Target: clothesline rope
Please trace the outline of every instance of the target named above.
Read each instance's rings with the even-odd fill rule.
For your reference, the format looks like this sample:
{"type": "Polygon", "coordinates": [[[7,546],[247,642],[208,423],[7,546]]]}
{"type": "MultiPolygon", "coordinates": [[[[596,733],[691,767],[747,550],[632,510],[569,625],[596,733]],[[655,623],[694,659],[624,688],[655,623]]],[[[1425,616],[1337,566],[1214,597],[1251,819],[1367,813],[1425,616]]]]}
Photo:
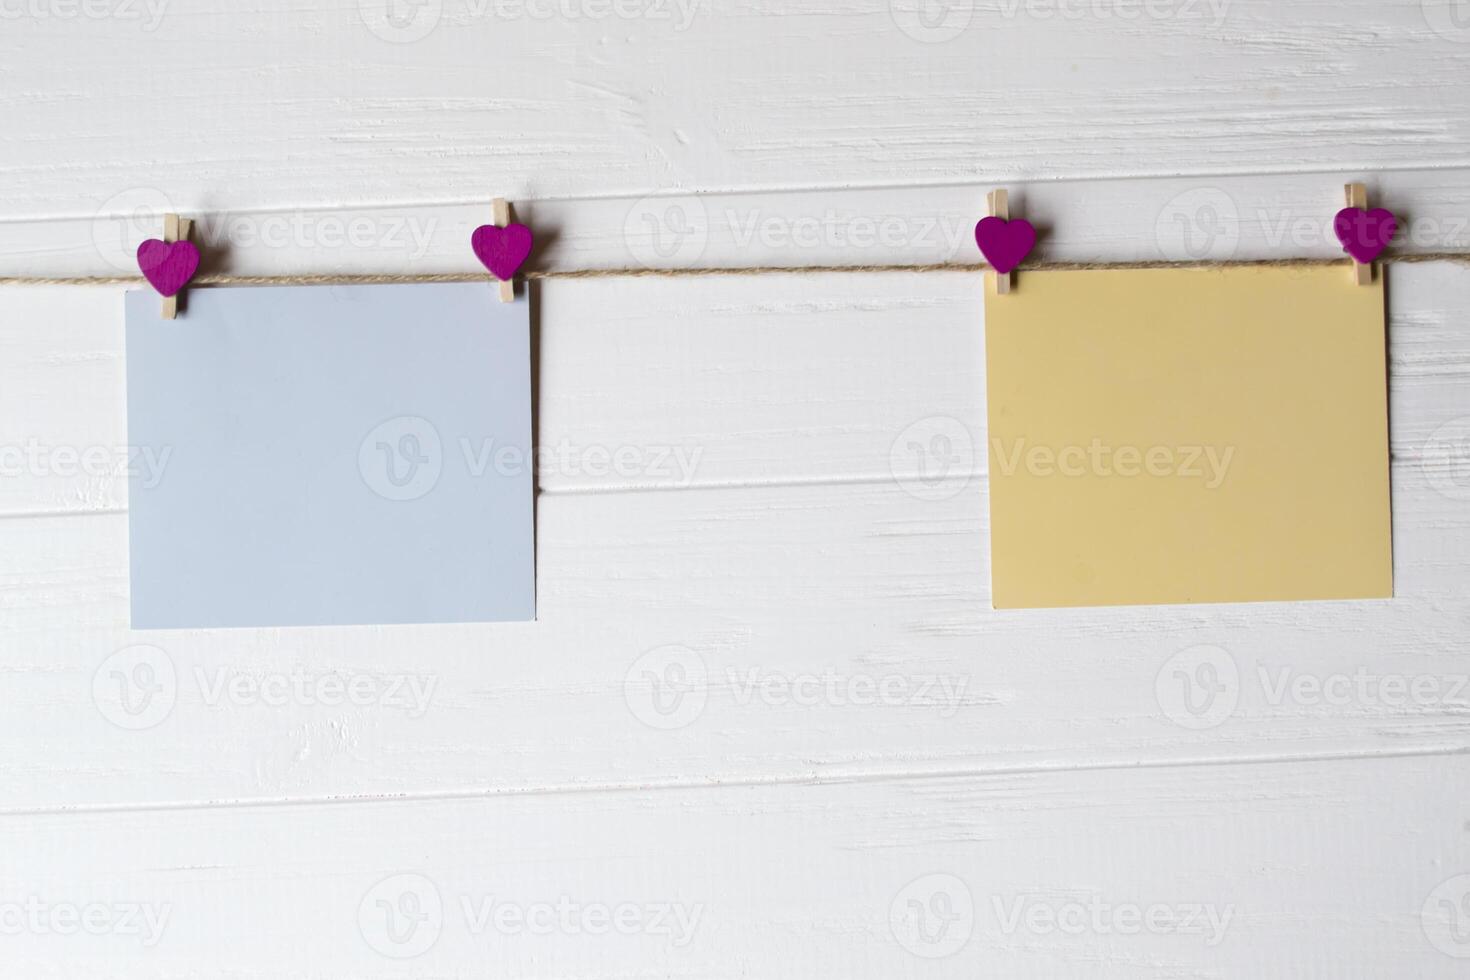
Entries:
{"type": "MultiPolygon", "coordinates": [[[[673,268],[622,268],[527,271],[517,277],[530,280],[774,275],[785,274],[975,273],[990,269],[985,263],[946,262],[919,264],[834,265],[673,268]]],[[[293,285],[350,285],[420,283],[450,283],[492,281],[484,272],[417,274],[330,274],[251,276],[220,274],[200,275],[189,281],[189,287],[293,285]]],[[[1292,259],[1235,259],[1192,262],[1159,260],[1111,262],[1043,261],[1025,264],[1016,270],[1019,275],[1032,271],[1069,271],[1265,267],[1316,267],[1338,265],[1348,268],[1349,260],[1341,258],[1296,258],[1292,259]]],[[[145,285],[142,275],[122,276],[0,276],[0,286],[82,286],[145,285]]],[[[1470,251],[1446,251],[1387,256],[1378,260],[1385,264],[1413,264],[1431,262],[1449,262],[1470,265],[1470,251]]]]}

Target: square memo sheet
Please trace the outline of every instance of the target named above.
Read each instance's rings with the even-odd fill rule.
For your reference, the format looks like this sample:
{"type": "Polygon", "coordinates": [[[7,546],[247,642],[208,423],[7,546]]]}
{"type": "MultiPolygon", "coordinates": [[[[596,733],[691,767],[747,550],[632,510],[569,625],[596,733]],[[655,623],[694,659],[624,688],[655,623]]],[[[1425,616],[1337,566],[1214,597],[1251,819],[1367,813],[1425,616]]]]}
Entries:
{"type": "Polygon", "coordinates": [[[1343,267],[1234,267],[1023,272],[1007,296],[988,291],[985,305],[993,606],[1001,608],[1388,597],[1392,592],[1384,295],[1381,274],[1371,286],[1358,286],[1343,267]]]}

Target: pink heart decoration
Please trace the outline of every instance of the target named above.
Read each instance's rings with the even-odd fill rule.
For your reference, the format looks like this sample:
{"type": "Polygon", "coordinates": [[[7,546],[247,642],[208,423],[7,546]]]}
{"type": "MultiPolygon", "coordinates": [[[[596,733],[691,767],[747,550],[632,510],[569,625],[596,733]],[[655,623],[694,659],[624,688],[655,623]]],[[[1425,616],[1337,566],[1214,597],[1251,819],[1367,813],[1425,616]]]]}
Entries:
{"type": "Polygon", "coordinates": [[[142,242],[137,251],[137,260],[141,271],[149,283],[164,297],[171,297],[177,294],[196,273],[200,260],[199,249],[190,241],[179,241],[171,243],[153,239],[142,242]]]}
{"type": "Polygon", "coordinates": [[[1357,262],[1366,264],[1374,261],[1387,247],[1397,230],[1397,219],[1391,211],[1381,208],[1365,211],[1359,208],[1347,207],[1338,212],[1334,220],[1334,230],[1344,249],[1357,262]]]}
{"type": "Polygon", "coordinates": [[[1007,220],[991,216],[980,220],[975,227],[975,238],[984,257],[997,272],[1003,274],[1008,273],[1021,263],[1033,248],[1036,240],[1036,232],[1031,223],[1023,219],[1007,220]]]}
{"type": "Polygon", "coordinates": [[[505,281],[511,279],[530,253],[533,242],[532,230],[522,224],[511,224],[503,228],[492,225],[479,226],[472,234],[471,241],[472,249],[482,263],[498,280],[505,281]]]}

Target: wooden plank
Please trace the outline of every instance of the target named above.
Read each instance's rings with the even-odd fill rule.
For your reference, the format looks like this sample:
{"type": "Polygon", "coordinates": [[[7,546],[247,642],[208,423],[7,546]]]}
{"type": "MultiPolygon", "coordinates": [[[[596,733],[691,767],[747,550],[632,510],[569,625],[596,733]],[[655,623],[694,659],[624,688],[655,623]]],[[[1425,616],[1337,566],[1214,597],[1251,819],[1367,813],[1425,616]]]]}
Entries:
{"type": "Polygon", "coordinates": [[[167,4],[135,5],[112,17],[25,16],[0,37],[7,95],[0,112],[7,180],[0,182],[0,218],[91,215],[107,198],[131,188],[157,188],[187,213],[228,193],[231,206],[247,209],[357,202],[482,201],[488,176],[511,200],[749,189],[1002,182],[1033,173],[1051,178],[1317,170],[1350,164],[1371,171],[1464,164],[1470,157],[1470,116],[1441,94],[1470,88],[1470,65],[1452,3],[1286,0],[1216,2],[959,4],[936,11],[914,0],[864,6],[820,2],[796,11],[725,2],[578,6],[576,16],[529,4],[344,4],[325,9],[201,0],[185,15],[167,4]],[[341,65],[372,66],[346,86],[341,65]],[[333,37],[332,58],[321,57],[322,36],[333,37]]]}
{"type": "MultiPolygon", "coordinates": [[[[640,199],[516,200],[517,217],[538,230],[537,269],[846,266],[981,261],[972,235],[987,185],[968,182],[911,188],[812,189],[797,193],[693,194],[668,192],[640,199]]],[[[1007,181],[1025,199],[1027,218],[1045,229],[1047,259],[1093,261],[1308,257],[1342,259],[1332,225],[1344,179],[1372,177],[1378,200],[1406,222],[1396,252],[1470,251],[1470,168],[1377,173],[1334,171],[1152,179],[1007,181]]],[[[213,193],[196,197],[141,189],[122,193],[83,214],[5,224],[0,239],[0,275],[137,275],[133,251],[141,240],[157,235],[159,215],[172,206],[198,217],[197,239],[217,271],[248,275],[434,272],[484,273],[466,244],[473,229],[485,222],[483,198],[457,203],[380,207],[347,205],[251,209],[213,193]]]]}
{"type": "MultiPolygon", "coordinates": [[[[532,626],[134,633],[126,629],[125,451],[122,373],[120,303],[109,289],[0,290],[0,446],[23,451],[0,484],[9,515],[0,569],[4,648],[15,695],[2,727],[13,752],[0,780],[3,807],[212,799],[266,799],[649,782],[1006,770],[1014,767],[1464,749],[1464,647],[1470,484],[1457,427],[1470,417],[1470,341],[1460,327],[1470,306],[1467,270],[1439,265],[1395,268],[1391,340],[1398,599],[1390,602],[993,614],[988,606],[980,304],[971,278],[914,276],[775,277],[758,298],[738,279],[547,283],[541,308],[539,438],[555,450],[541,474],[539,581],[543,619],[532,626]],[[160,648],[181,684],[169,714],[150,729],[119,730],[102,711],[92,683],[115,652],[142,642],[160,648]],[[695,651],[710,683],[701,717],[673,732],[645,724],[630,708],[623,688],[640,657],[669,645],[695,651]],[[1174,698],[1211,646],[1225,650],[1242,684],[1229,717],[1196,719],[1174,698]],[[392,704],[324,704],[290,692],[274,706],[251,683],[289,684],[355,676],[392,704]],[[792,692],[831,676],[842,688],[886,679],[924,701],[840,705],[792,692]],[[1428,684],[1427,700],[1378,692],[1383,681],[1428,684]],[[412,717],[412,682],[436,685],[427,710],[412,717]],[[969,453],[942,461],[928,451],[936,434],[969,453]],[[959,699],[934,701],[943,679],[967,687],[959,699]],[[105,475],[85,471],[90,448],[104,449],[105,475]],[[612,467],[618,448],[636,450],[631,470],[612,467]],[[30,463],[31,444],[52,454],[30,463]],[[1358,694],[1359,669],[1373,690],[1358,694]]],[[[137,455],[132,464],[163,475],[167,460],[137,455]]],[[[113,660],[101,683],[117,683],[127,664],[113,660]]]]}
{"type": "Polygon", "coordinates": [[[796,485],[672,492],[542,495],[538,510],[538,623],[470,626],[137,632],[128,629],[125,515],[8,519],[0,563],[8,705],[0,726],[11,750],[0,758],[0,811],[42,806],[304,798],[882,776],[1080,766],[1470,750],[1470,660],[1462,630],[1470,611],[1470,513],[1403,468],[1397,475],[1397,599],[1384,601],[995,612],[990,609],[982,483],[958,480],[940,499],[921,499],[895,484],[796,485]]]}
{"type": "MultiPolygon", "coordinates": [[[[117,291],[0,290],[0,681],[8,708],[0,717],[0,929],[7,967],[19,976],[199,977],[764,976],[1457,976],[1466,960],[1466,656],[1470,401],[1464,269],[1394,266],[1391,344],[1399,597],[1391,602],[994,614],[986,608],[983,384],[973,275],[547,283],[540,318],[538,439],[571,452],[541,474],[542,622],[502,626],[134,633],[126,629],[125,493],[118,469],[83,467],[126,445],[117,291]],[[472,928],[491,896],[511,909],[632,906],[633,934],[472,928]],[[1061,926],[1097,909],[1213,908],[1222,932],[1061,926]],[[382,927],[427,880],[447,911],[422,955],[382,927]],[[682,945],[652,915],[700,910],[682,945]],[[701,453],[693,468],[653,472],[658,449],[701,453]],[[943,948],[966,896],[976,910],[960,949],[943,948]],[[905,916],[916,907],[945,915],[929,943],[905,916]],[[632,469],[587,464],[620,447],[636,451],[632,469]],[[971,446],[969,462],[932,449],[958,434],[971,446]]],[[[1406,252],[1470,248],[1470,115],[1441,92],[1465,89],[1470,65],[1452,3],[1280,0],[1161,4],[821,4],[793,10],[720,2],[542,8],[478,2],[257,8],[199,0],[185,13],[157,2],[69,16],[61,4],[14,7],[1,36],[0,274],[136,275],[132,251],[168,211],[196,214],[212,268],[241,273],[479,271],[464,245],[489,183],[525,203],[547,269],[974,262],[975,188],[1008,184],[1061,259],[1341,257],[1329,224],[1343,180],[1371,178],[1382,203],[1409,218],[1406,252]]]]}
{"type": "Polygon", "coordinates": [[[5,854],[6,964],[14,974],[181,980],[206,973],[237,978],[562,976],[974,978],[1279,976],[1460,978],[1469,947],[1453,916],[1470,868],[1465,807],[1470,781],[1462,759],[1440,757],[907,779],[824,786],[766,785],[250,808],[196,808],[38,815],[0,822],[0,847],[5,854]],[[94,935],[72,926],[88,907],[94,935]]]}
{"type": "MultiPolygon", "coordinates": [[[[922,450],[934,434],[962,437],[948,475],[980,473],[986,446],[982,317],[978,275],[839,275],[767,277],[757,293],[744,278],[546,282],[538,295],[540,487],[553,493],[801,482],[932,478],[942,461],[922,450]]],[[[117,510],[125,506],[126,439],[120,297],[117,289],[0,289],[0,514],[117,510]]],[[[1455,420],[1470,417],[1470,334],[1461,327],[1470,315],[1470,269],[1448,265],[1392,267],[1390,343],[1393,452],[1405,466],[1430,466],[1450,481],[1470,484],[1454,433],[1455,420]]],[[[167,463],[135,452],[132,465],[145,470],[167,463]]]]}

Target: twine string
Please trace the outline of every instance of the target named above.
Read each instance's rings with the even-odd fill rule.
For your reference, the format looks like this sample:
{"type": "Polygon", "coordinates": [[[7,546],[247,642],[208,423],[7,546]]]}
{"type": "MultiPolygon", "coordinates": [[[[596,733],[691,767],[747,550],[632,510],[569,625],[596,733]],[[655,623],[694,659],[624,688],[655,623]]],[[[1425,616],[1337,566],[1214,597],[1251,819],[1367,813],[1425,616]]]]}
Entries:
{"type": "MultiPolygon", "coordinates": [[[[660,278],[794,274],[976,273],[990,270],[987,263],[944,262],[921,264],[827,265],[678,268],[604,268],[526,271],[516,277],[528,280],[625,278],[660,278]]],[[[388,274],[381,273],[282,275],[257,276],[209,274],[194,277],[187,286],[347,285],[484,282],[493,279],[484,272],[458,272],[450,273],[388,274]]],[[[1290,259],[1236,259],[1201,261],[1150,260],[1114,262],[1042,261],[1022,264],[1016,272],[1178,269],[1267,268],[1349,266],[1346,258],[1294,258],[1290,259]]],[[[118,276],[0,276],[0,286],[81,286],[142,285],[147,281],[140,275],[118,276]]],[[[1411,264],[1446,261],[1470,266],[1470,252],[1449,251],[1384,256],[1377,261],[1384,264],[1411,264]]]]}

